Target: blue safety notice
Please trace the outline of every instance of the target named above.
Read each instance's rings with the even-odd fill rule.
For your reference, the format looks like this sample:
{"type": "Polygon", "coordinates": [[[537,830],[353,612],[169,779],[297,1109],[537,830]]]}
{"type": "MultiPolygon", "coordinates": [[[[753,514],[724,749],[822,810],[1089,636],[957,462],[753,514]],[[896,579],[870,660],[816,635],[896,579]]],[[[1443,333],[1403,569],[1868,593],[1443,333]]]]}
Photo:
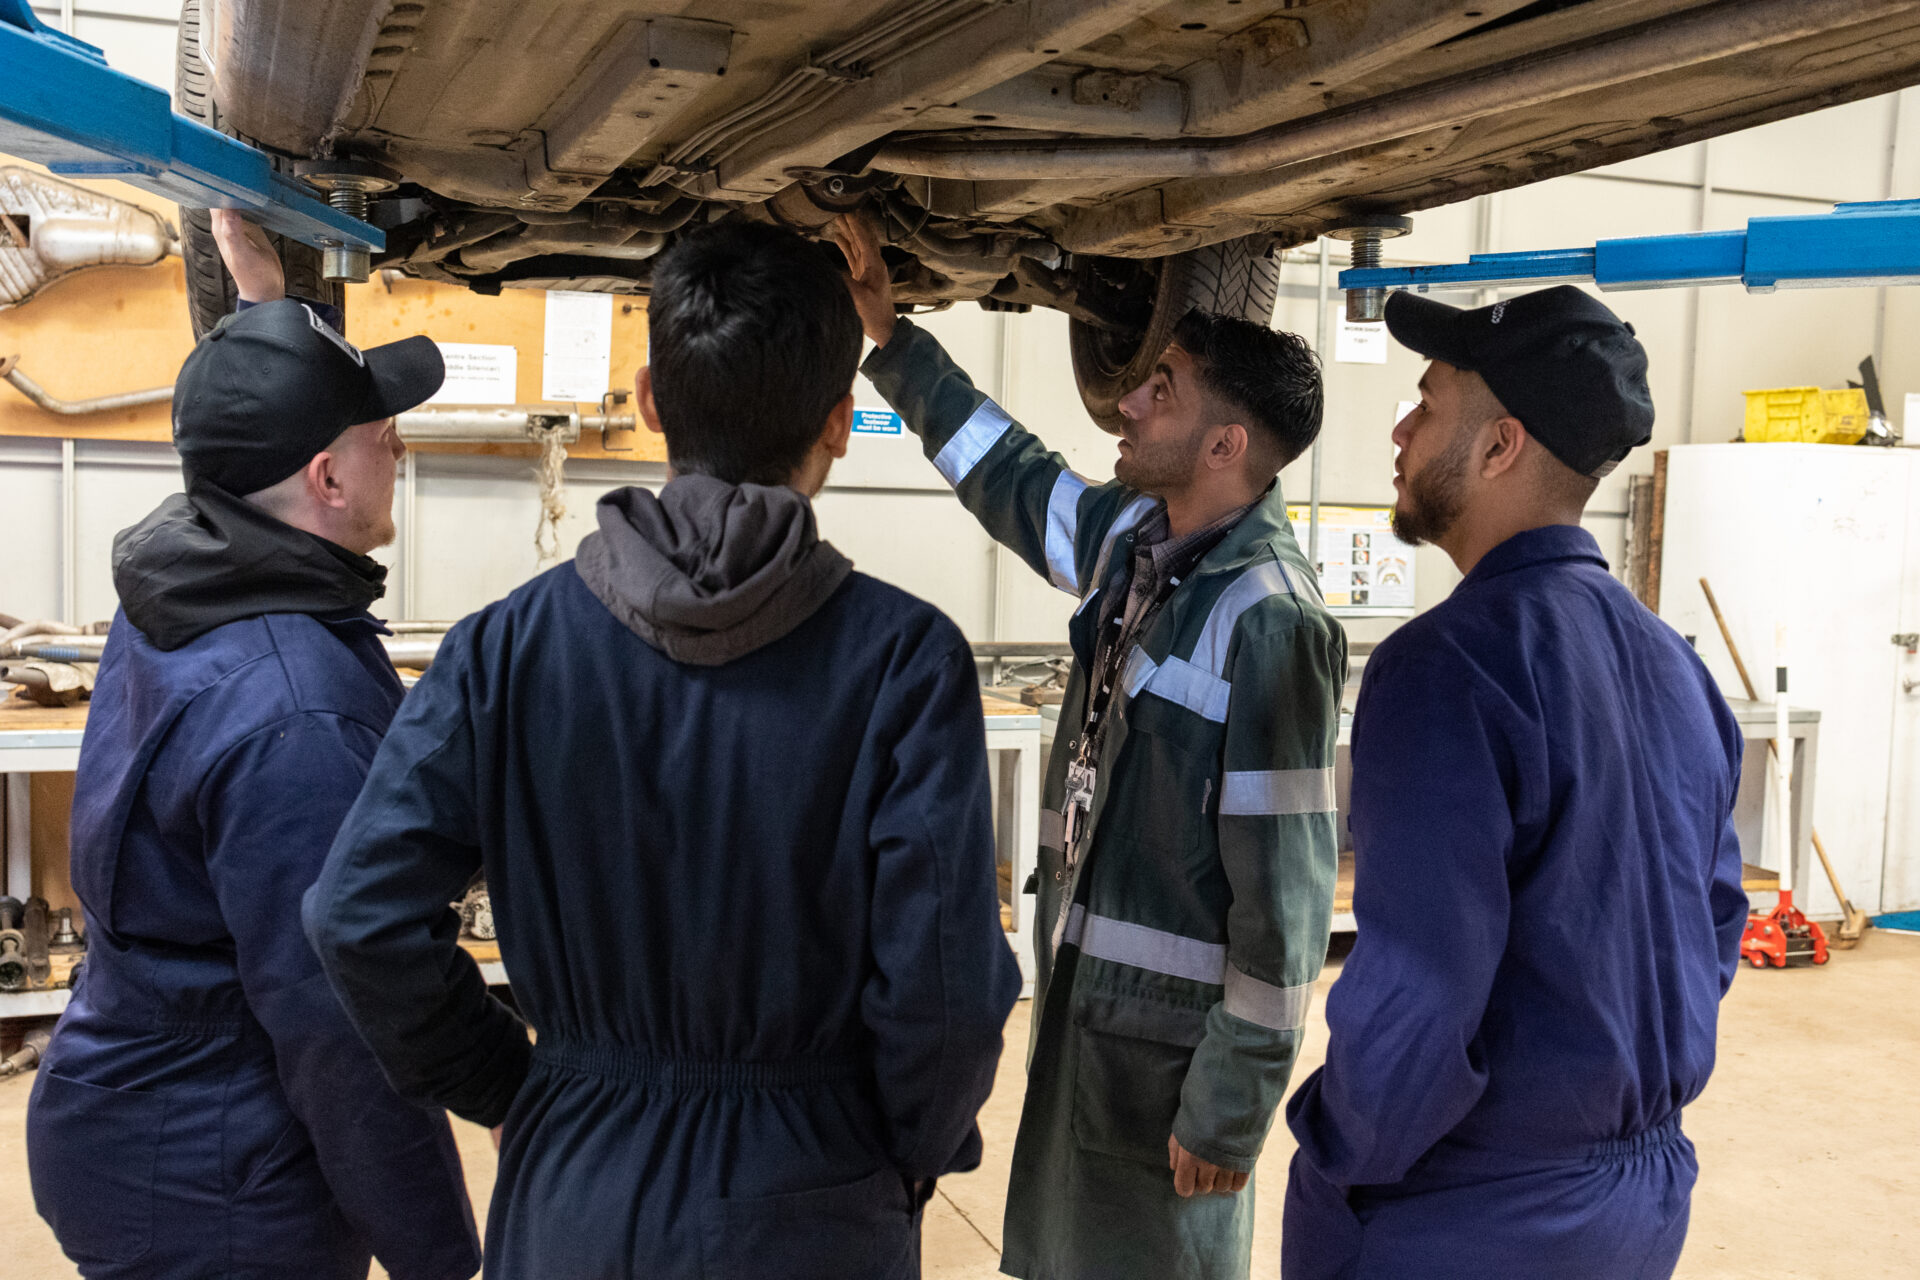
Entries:
{"type": "Polygon", "coordinates": [[[900,435],[904,432],[903,422],[899,414],[887,409],[865,408],[855,407],[852,432],[863,434],[900,435]]]}

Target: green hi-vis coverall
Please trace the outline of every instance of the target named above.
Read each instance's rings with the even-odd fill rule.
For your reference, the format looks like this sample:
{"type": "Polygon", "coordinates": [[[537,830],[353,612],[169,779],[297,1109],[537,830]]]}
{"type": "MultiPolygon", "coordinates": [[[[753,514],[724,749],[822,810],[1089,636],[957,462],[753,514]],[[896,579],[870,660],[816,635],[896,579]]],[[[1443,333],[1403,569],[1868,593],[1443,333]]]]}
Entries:
{"type": "Polygon", "coordinates": [[[929,334],[904,321],[862,367],[985,528],[1059,588],[1084,598],[1069,627],[1076,658],[1043,793],[1038,879],[1038,991],[1028,1089],[1009,1189],[1002,1270],[1032,1280],[1246,1276],[1253,1223],[1253,1186],[1234,1196],[1177,1196],[1168,1163],[1169,1133],[1194,1155],[1235,1172],[1252,1170],[1289,1081],[1314,980],[1325,958],[1337,861],[1334,760],[1347,645],[1292,534],[1277,483],[1175,589],[1125,661],[1099,758],[1090,827],[1071,869],[1061,847],[1066,769],[1084,725],[1095,631],[1114,590],[1126,591],[1133,531],[1159,502],[1115,482],[1092,486],[976,389],[929,334]]]}

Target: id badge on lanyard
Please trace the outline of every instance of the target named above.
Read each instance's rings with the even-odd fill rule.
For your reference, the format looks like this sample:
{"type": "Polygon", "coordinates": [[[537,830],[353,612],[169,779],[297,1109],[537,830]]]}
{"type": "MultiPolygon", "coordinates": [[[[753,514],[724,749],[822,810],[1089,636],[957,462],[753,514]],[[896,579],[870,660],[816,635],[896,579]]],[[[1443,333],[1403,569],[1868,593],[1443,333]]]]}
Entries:
{"type": "Polygon", "coordinates": [[[1065,778],[1065,795],[1063,803],[1064,832],[1063,849],[1069,868],[1077,861],[1078,846],[1088,827],[1093,805],[1098,772],[1092,764],[1082,761],[1073,761],[1068,766],[1065,778]]]}

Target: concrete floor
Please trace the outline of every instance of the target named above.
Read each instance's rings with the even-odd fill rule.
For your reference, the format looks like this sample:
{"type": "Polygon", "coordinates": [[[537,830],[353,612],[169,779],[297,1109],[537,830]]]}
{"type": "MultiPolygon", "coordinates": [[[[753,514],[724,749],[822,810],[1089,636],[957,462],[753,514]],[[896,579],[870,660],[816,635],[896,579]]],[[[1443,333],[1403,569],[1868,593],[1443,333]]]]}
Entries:
{"type": "MultiPolygon", "coordinates": [[[[1699,1151],[1702,1174],[1693,1201],[1692,1231],[1679,1274],[1689,1280],[1912,1279],[1920,1269],[1920,937],[1874,934],[1856,951],[1837,953],[1827,969],[1741,974],[1723,1008],[1720,1064],[1708,1092],[1687,1112],[1686,1127],[1699,1151]]],[[[998,1086],[981,1118],[988,1154],[980,1172],[945,1180],[927,1218],[924,1254],[928,1280],[974,1280],[995,1275],[1010,1151],[1019,1111],[1029,1008],[1024,1002],[1011,1018],[998,1086]]],[[[8,1280],[65,1280],[76,1275],[29,1204],[22,1131],[30,1077],[0,1082],[0,1183],[13,1193],[0,1200],[0,1274],[8,1280]]],[[[1281,1195],[1292,1143],[1281,1125],[1260,1167],[1254,1276],[1277,1274],[1281,1195]]],[[[456,1122],[477,1209],[483,1214],[493,1181],[493,1153],[484,1131],[456,1122]]],[[[1326,1038],[1320,1011],[1337,965],[1323,977],[1298,1079],[1320,1064],[1326,1038]]]]}

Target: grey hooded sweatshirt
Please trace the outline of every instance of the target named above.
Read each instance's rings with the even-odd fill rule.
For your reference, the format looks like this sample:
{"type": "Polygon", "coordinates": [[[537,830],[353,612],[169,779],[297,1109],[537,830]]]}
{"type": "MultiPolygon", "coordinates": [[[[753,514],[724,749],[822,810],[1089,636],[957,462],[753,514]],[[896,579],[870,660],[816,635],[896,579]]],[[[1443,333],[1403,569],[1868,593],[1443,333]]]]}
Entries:
{"type": "Polygon", "coordinates": [[[722,665],[783,637],[817,611],[851,573],[851,561],[818,537],[811,503],[787,486],[734,485],[701,474],[675,477],[658,495],[639,487],[622,488],[602,497],[598,509],[599,531],[582,541],[576,563],[580,578],[613,615],[645,641],[676,661],[705,666],[722,665]]]}

